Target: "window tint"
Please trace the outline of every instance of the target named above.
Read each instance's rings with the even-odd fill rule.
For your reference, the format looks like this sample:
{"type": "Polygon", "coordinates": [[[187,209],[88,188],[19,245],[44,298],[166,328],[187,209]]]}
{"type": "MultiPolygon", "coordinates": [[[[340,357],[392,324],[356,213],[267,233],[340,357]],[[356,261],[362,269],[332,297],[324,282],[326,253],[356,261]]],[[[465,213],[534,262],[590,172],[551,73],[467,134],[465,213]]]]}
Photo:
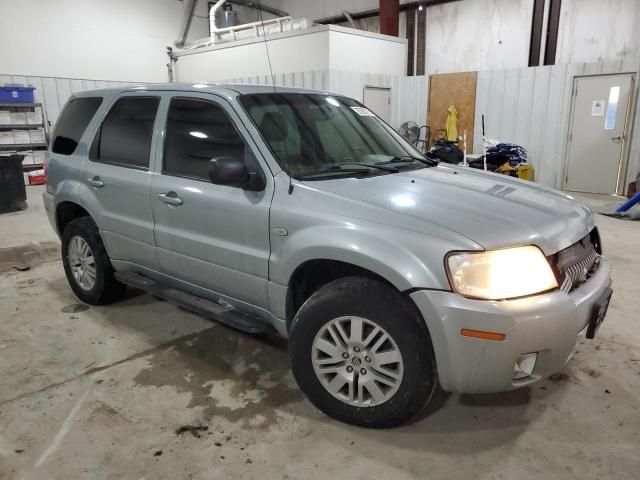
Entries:
{"type": "MultiPolygon", "coordinates": [[[[398,157],[423,157],[419,152],[365,107],[351,99],[318,94],[277,93],[241,95],[239,99],[281,166],[287,173],[295,177],[328,169],[353,168],[355,163],[374,166],[378,163],[388,163],[398,157]]],[[[425,168],[422,162],[400,164],[396,161],[393,168],[425,168]]],[[[372,169],[379,175],[381,169],[372,169]]]]}
{"type": "Polygon", "coordinates": [[[83,97],[71,100],[65,107],[55,126],[54,133],[55,136],[53,141],[52,148],[53,153],[65,155],[69,155],[73,154],[88,124],[91,120],[102,102],[102,97],[83,97]]]}
{"type": "Polygon", "coordinates": [[[163,173],[172,175],[209,180],[208,163],[212,158],[225,156],[237,158],[244,161],[247,157],[245,143],[224,110],[212,103],[202,100],[179,98],[175,98],[171,101],[168,115],[165,141],[163,173]]]}
{"type": "Polygon", "coordinates": [[[151,142],[155,118],[159,103],[159,97],[126,97],[118,100],[110,110],[102,125],[97,138],[97,151],[91,158],[104,162],[144,169],[148,168],[151,142]]]}

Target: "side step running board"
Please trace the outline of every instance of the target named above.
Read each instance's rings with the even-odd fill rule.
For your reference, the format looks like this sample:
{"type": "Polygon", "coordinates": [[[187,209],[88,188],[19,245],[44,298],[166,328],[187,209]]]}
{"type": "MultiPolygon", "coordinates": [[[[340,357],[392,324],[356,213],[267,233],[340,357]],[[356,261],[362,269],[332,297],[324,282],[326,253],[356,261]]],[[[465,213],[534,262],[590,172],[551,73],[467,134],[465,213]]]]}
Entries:
{"type": "Polygon", "coordinates": [[[270,326],[266,321],[250,315],[239,312],[231,307],[209,300],[161,283],[136,273],[130,272],[115,272],[115,279],[127,285],[145,291],[152,295],[159,297],[204,317],[215,320],[226,325],[251,334],[263,333],[268,330],[270,326]]]}

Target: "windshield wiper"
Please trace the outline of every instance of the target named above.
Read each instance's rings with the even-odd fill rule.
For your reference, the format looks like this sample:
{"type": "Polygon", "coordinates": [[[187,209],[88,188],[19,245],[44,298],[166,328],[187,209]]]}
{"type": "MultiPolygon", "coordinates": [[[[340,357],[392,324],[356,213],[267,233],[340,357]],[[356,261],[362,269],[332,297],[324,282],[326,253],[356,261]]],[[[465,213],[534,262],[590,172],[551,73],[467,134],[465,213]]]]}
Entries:
{"type": "Polygon", "coordinates": [[[402,155],[400,156],[396,156],[386,161],[378,162],[374,165],[383,165],[395,163],[412,163],[415,161],[417,161],[430,166],[436,166],[439,162],[435,160],[428,158],[423,158],[415,157],[408,155],[402,155]]]}
{"type": "Polygon", "coordinates": [[[388,163],[386,162],[378,162],[374,164],[370,164],[353,162],[342,162],[341,165],[354,165],[367,167],[376,169],[393,173],[397,173],[400,171],[396,168],[392,167],[388,167],[380,165],[380,163],[384,163],[382,164],[388,163]]]}
{"type": "Polygon", "coordinates": [[[303,173],[294,178],[300,179],[312,176],[320,175],[325,174],[339,174],[343,173],[348,174],[368,174],[373,170],[362,168],[343,168],[339,165],[335,165],[325,169],[303,173]]]}

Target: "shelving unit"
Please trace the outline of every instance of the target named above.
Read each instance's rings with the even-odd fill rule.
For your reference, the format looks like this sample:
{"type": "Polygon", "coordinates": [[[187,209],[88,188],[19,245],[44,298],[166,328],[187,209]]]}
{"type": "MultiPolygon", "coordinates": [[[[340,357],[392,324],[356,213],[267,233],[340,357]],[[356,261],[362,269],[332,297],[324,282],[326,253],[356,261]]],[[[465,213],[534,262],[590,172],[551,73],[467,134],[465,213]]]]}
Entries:
{"type": "Polygon", "coordinates": [[[43,165],[42,161],[44,157],[41,153],[34,154],[34,152],[44,152],[47,148],[46,137],[45,118],[41,103],[4,102],[0,102],[0,121],[5,120],[0,125],[0,136],[4,135],[6,139],[9,133],[13,134],[14,131],[28,131],[42,129],[43,137],[44,141],[37,142],[5,143],[0,143],[0,156],[14,153],[19,154],[23,152],[30,152],[31,158],[36,157],[39,159],[30,164],[26,158],[22,170],[26,172],[41,169],[43,165]],[[17,113],[24,113],[26,121],[29,114],[35,115],[38,110],[40,111],[39,122],[29,123],[6,123],[7,115],[1,112],[9,112],[9,115],[17,113]]]}

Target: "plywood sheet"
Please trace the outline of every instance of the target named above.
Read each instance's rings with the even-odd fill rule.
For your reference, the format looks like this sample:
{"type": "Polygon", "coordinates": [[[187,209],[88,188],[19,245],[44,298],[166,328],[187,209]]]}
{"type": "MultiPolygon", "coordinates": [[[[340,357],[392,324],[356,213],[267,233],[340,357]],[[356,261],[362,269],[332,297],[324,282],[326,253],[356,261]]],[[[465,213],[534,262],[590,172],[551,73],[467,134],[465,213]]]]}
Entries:
{"type": "Polygon", "coordinates": [[[429,77],[429,98],[427,110],[427,125],[429,125],[432,138],[437,130],[446,128],[447,110],[451,104],[455,106],[459,114],[457,124],[458,135],[462,136],[463,132],[467,130],[467,152],[471,154],[473,143],[473,136],[475,112],[477,72],[462,72],[464,73],[441,74],[434,74],[429,77]]]}

